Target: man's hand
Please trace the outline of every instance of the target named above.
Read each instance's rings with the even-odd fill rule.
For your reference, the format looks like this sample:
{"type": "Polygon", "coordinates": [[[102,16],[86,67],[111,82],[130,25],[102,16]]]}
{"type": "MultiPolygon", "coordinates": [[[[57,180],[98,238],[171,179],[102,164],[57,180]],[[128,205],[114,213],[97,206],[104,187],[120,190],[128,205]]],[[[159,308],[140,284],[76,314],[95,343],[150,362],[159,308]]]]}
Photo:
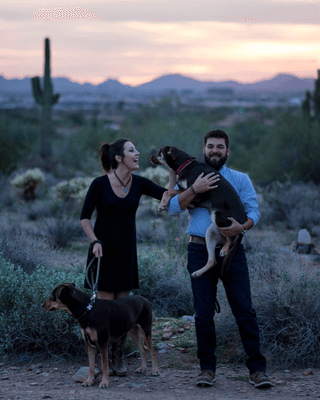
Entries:
{"type": "Polygon", "coordinates": [[[182,210],[186,209],[195,197],[197,193],[203,193],[209,190],[215,189],[219,186],[215,184],[220,180],[219,174],[211,173],[205,176],[204,177],[204,173],[201,173],[193,184],[194,191],[191,190],[190,187],[183,192],[179,194],[178,201],[179,201],[180,209],[182,210]]]}
{"type": "Polygon", "coordinates": [[[228,237],[233,237],[238,235],[244,231],[244,226],[238,222],[232,217],[228,217],[229,220],[233,222],[232,223],[230,226],[222,228],[218,227],[218,229],[223,236],[228,237]]]}
{"type": "Polygon", "coordinates": [[[209,190],[214,189],[218,187],[216,184],[220,179],[218,174],[213,173],[207,174],[209,175],[204,176],[204,173],[201,173],[198,177],[193,184],[193,186],[194,190],[198,193],[203,193],[209,190]]]}

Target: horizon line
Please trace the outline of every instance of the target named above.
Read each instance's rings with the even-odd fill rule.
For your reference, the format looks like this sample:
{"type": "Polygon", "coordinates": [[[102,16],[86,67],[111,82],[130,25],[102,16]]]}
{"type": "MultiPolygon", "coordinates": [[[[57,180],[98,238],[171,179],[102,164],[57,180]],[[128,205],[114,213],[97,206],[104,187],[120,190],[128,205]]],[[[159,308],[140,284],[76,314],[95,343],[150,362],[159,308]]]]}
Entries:
{"type": "MultiPolygon", "coordinates": [[[[94,86],[98,86],[103,83],[109,80],[114,80],[120,83],[120,84],[134,88],[153,81],[160,78],[167,76],[178,75],[187,78],[195,80],[199,82],[212,82],[217,83],[233,81],[242,84],[254,84],[263,81],[270,80],[278,76],[282,75],[286,75],[295,77],[301,79],[318,79],[311,77],[300,77],[291,73],[280,72],[275,74],[274,74],[269,78],[265,78],[252,82],[244,82],[233,79],[221,80],[216,80],[218,81],[212,80],[213,81],[207,80],[202,80],[180,73],[169,73],[158,76],[150,80],[137,85],[132,85],[121,82],[121,78],[117,78],[109,77],[99,83],[91,83],[90,81],[86,81],[82,83],[78,80],[74,80],[66,76],[51,76],[51,79],[55,79],[60,78],[67,79],[72,82],[82,85],[87,84],[94,86]]],[[[0,76],[7,80],[12,80],[16,79],[18,80],[29,79],[38,75],[20,77],[16,77],[8,78],[0,73],[0,76]]],[[[44,76],[40,76],[41,79],[44,76]]]]}

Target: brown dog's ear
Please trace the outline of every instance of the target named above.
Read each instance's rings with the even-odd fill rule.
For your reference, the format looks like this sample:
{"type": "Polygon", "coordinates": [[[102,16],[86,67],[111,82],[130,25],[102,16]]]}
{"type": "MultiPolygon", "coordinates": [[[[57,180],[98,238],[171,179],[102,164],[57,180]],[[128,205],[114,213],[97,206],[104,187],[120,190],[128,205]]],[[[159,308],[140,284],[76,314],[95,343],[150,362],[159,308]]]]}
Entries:
{"type": "Polygon", "coordinates": [[[73,283],[66,283],[59,285],[52,293],[57,300],[61,295],[62,293],[66,293],[73,289],[75,286],[75,284],[73,283]]]}

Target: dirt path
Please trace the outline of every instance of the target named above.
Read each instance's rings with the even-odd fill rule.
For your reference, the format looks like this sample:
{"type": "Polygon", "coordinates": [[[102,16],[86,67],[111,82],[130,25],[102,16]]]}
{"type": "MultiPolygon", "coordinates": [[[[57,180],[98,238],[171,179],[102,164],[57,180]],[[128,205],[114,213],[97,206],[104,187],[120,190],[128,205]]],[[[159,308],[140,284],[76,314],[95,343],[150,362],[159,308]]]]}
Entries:
{"type": "Polygon", "coordinates": [[[125,377],[110,377],[110,388],[102,390],[98,388],[99,376],[96,384],[89,388],[85,388],[73,380],[74,373],[86,363],[62,363],[56,364],[46,363],[23,365],[16,363],[4,362],[0,363],[0,400],[33,400],[44,399],[67,400],[90,400],[105,399],[128,400],[176,399],[193,400],[197,399],[230,400],[246,399],[253,400],[270,398],[274,400],[297,400],[306,397],[313,400],[320,398],[320,370],[303,370],[281,371],[269,368],[269,375],[275,387],[267,389],[256,389],[248,383],[248,374],[245,367],[236,367],[229,365],[220,365],[217,371],[217,380],[211,388],[197,388],[194,383],[198,370],[196,361],[187,355],[182,355],[185,360],[183,367],[178,368],[173,365],[176,358],[181,362],[181,354],[176,348],[165,354],[157,354],[161,373],[159,377],[152,377],[148,375],[139,375],[134,372],[139,364],[138,358],[130,358],[126,361],[129,368],[129,374],[125,377]]]}

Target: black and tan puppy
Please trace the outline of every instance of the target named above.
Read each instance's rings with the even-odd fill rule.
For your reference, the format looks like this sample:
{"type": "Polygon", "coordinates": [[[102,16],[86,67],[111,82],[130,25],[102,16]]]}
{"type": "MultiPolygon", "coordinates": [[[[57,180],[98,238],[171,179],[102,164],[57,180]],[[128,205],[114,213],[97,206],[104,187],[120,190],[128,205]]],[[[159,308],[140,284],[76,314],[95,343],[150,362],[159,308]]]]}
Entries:
{"type": "Polygon", "coordinates": [[[100,384],[100,388],[104,388],[108,387],[109,380],[108,359],[108,346],[129,332],[140,353],[141,359],[141,366],[137,372],[146,372],[146,354],[145,343],[150,352],[152,363],[152,375],[158,375],[159,371],[153,346],[151,337],[152,323],[152,311],[150,302],[143,297],[137,295],[124,297],[116,300],[102,300],[96,299],[94,303],[90,305],[90,296],[75,288],[75,283],[65,283],[56,287],[52,292],[51,297],[41,306],[46,310],[50,311],[59,310],[65,310],[78,320],[85,343],[89,362],[89,376],[82,386],[91,386],[94,382],[94,373],[96,349],[100,349],[102,369],[102,380],[100,384]]]}
{"type": "MultiPolygon", "coordinates": [[[[196,278],[201,276],[205,272],[216,264],[215,255],[215,247],[222,239],[226,242],[219,253],[225,257],[222,266],[222,272],[228,268],[231,262],[233,256],[242,239],[242,234],[238,235],[230,240],[222,237],[217,227],[226,227],[231,225],[231,221],[227,217],[232,217],[241,224],[246,223],[247,217],[243,205],[237,193],[231,184],[223,177],[219,174],[218,188],[197,195],[192,202],[190,208],[197,206],[208,208],[211,214],[212,223],[207,230],[206,235],[206,243],[208,251],[208,262],[204,267],[192,274],[192,277],[196,278]]],[[[187,187],[190,187],[201,173],[205,175],[213,172],[218,173],[213,167],[204,163],[196,161],[196,159],[185,152],[173,146],[165,146],[150,157],[152,163],[158,165],[165,164],[175,171],[178,177],[178,183],[185,182],[187,187]]],[[[161,201],[159,212],[167,207],[161,201]]],[[[162,199],[168,202],[169,193],[162,199]]],[[[176,194],[172,191],[172,195],[176,194]]]]}

